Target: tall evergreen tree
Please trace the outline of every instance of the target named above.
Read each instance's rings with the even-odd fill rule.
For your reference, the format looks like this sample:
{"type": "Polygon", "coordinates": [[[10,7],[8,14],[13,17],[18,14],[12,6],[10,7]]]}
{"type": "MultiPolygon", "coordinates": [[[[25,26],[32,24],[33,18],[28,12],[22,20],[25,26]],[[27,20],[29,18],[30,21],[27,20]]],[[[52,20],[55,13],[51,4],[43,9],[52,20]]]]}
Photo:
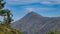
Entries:
{"type": "Polygon", "coordinates": [[[12,15],[10,11],[11,10],[5,9],[4,10],[4,5],[7,3],[2,0],[0,0],[0,16],[3,16],[5,18],[3,20],[5,24],[9,25],[11,23],[12,19],[12,15]]]}

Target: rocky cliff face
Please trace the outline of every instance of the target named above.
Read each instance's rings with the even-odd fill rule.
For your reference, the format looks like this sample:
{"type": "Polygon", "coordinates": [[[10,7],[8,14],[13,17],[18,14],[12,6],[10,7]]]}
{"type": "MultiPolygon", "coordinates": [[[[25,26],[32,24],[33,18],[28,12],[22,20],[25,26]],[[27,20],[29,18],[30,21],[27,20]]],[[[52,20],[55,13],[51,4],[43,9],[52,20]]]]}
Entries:
{"type": "Polygon", "coordinates": [[[60,28],[59,25],[60,27],[60,17],[44,17],[34,12],[31,12],[29,13],[21,19],[11,24],[12,28],[14,28],[23,32],[27,34],[45,34],[49,29],[54,28],[60,28]]]}

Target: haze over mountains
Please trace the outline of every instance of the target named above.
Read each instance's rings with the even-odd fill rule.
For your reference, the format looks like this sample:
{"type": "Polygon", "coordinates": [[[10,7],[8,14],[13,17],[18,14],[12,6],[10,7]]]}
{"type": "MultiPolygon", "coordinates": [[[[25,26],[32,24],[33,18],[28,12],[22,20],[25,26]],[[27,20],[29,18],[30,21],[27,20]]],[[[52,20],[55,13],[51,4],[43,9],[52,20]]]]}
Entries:
{"type": "Polygon", "coordinates": [[[15,21],[15,22],[11,24],[12,28],[14,28],[21,31],[22,32],[24,32],[26,34],[44,34],[48,31],[50,30],[48,29],[56,28],[60,29],[60,17],[44,17],[34,12],[31,12],[29,13],[21,19],[17,21],[15,21]]]}

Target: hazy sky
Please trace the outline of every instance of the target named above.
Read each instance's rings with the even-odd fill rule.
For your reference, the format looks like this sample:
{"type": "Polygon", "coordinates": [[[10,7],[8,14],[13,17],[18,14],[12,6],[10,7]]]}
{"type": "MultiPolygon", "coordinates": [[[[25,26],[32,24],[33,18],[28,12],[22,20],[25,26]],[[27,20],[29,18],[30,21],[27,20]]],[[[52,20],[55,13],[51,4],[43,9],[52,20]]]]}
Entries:
{"type": "Polygon", "coordinates": [[[54,17],[60,17],[60,0],[4,0],[7,2],[5,6],[5,8],[6,8],[10,9],[13,14],[14,21],[15,20],[17,20],[21,18],[27,14],[28,13],[32,11],[33,11],[43,16],[54,17]]]}

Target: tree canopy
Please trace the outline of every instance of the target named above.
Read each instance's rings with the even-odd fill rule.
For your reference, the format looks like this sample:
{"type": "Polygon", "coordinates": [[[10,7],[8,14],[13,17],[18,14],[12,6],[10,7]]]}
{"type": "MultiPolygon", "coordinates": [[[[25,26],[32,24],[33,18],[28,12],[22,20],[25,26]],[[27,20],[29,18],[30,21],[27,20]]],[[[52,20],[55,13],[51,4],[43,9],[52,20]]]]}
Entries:
{"type": "Polygon", "coordinates": [[[10,24],[12,20],[12,14],[10,10],[9,9],[5,9],[4,6],[4,5],[7,3],[2,0],[0,0],[0,16],[4,17],[3,20],[4,23],[6,24],[10,24]]]}

